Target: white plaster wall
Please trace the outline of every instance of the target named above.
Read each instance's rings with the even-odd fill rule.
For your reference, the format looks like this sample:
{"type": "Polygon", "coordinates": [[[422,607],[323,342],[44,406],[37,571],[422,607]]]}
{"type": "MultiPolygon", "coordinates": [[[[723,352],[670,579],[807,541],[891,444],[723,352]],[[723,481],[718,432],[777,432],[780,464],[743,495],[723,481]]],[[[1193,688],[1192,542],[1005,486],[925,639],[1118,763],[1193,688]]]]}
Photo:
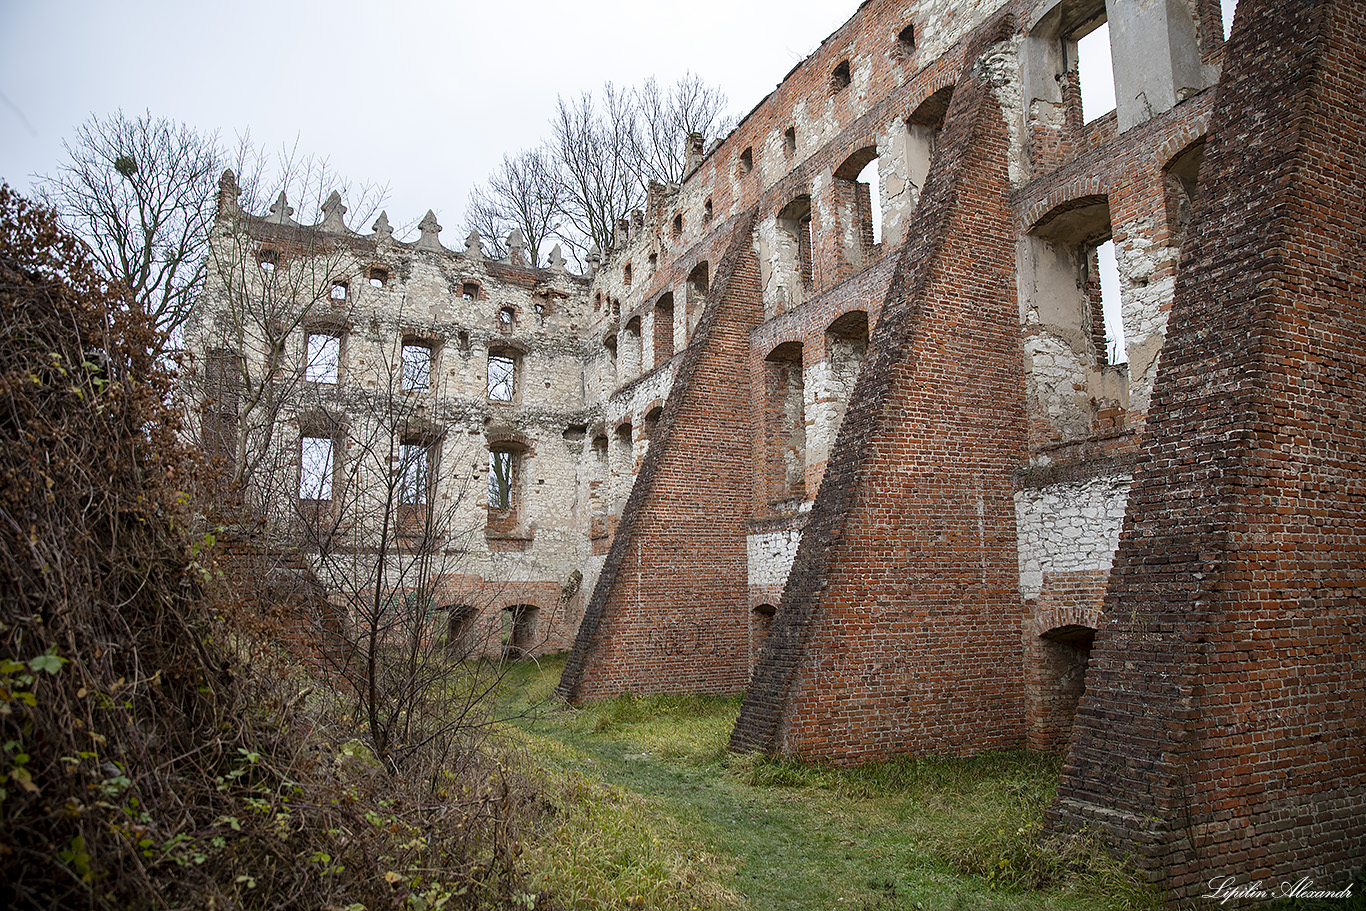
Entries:
{"type": "Polygon", "coordinates": [[[793,529],[749,535],[747,539],[748,569],[748,580],[750,585],[783,587],[793,564],[801,538],[801,532],[793,529]]]}
{"type": "Polygon", "coordinates": [[[1110,570],[1117,545],[1132,477],[1128,473],[1017,491],[1015,495],[1018,537],[1021,594],[1026,600],[1040,595],[1044,573],[1110,570]]]}

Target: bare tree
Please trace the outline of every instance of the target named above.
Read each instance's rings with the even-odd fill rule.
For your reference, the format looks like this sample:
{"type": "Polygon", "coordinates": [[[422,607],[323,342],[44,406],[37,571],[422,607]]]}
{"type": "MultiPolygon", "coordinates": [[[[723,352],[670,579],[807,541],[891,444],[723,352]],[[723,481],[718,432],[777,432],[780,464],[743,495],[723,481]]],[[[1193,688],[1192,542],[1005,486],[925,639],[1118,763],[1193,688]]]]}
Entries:
{"type": "Polygon", "coordinates": [[[560,177],[565,189],[564,210],[568,230],[563,235],[567,241],[580,247],[595,245],[602,250],[611,249],[617,222],[643,203],[645,193],[632,158],[633,150],[640,144],[637,138],[637,115],[631,93],[616,88],[609,82],[604,85],[601,109],[591,93],[585,92],[576,100],[559,99],[552,125],[553,133],[552,147],[560,177]]]}
{"type": "Polygon", "coordinates": [[[467,226],[494,240],[490,255],[500,259],[507,254],[503,243],[511,230],[520,229],[525,237],[531,267],[540,268],[542,261],[542,247],[556,232],[562,219],[565,191],[548,150],[539,148],[512,156],[504,155],[502,162],[488,179],[486,186],[478,187],[472,192],[466,214],[467,226]]]}
{"type": "Polygon", "coordinates": [[[682,183],[687,162],[687,138],[692,132],[711,137],[726,133],[733,127],[733,119],[724,115],[727,99],[721,89],[709,85],[689,71],[672,87],[662,90],[653,77],[648,78],[634,93],[638,127],[629,135],[634,143],[631,158],[638,182],[647,186],[652,181],[663,183],[682,183]]]}
{"type": "Polygon", "coordinates": [[[147,312],[165,340],[183,324],[206,276],[206,254],[212,219],[215,184],[225,158],[216,133],[204,135],[184,124],[146,114],[131,118],[120,110],[106,117],[93,116],[77,129],[74,139],[63,144],[66,158],[54,175],[41,178],[39,195],[57,210],[64,225],[89,243],[96,261],[109,277],[128,286],[134,302],[147,312]]]}

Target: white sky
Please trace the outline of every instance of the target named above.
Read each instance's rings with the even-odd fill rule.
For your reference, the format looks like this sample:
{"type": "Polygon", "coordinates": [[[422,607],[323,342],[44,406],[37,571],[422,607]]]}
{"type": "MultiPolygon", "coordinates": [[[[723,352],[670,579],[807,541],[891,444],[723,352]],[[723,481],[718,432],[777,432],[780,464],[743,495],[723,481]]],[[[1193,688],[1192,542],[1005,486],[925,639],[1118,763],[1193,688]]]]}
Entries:
{"type": "Polygon", "coordinates": [[[744,115],[829,34],[855,12],[859,0],[695,0],[686,4],[623,0],[575,3],[393,0],[386,4],[353,0],[244,0],[230,4],[204,4],[182,0],[0,0],[0,178],[25,191],[32,185],[31,175],[55,170],[62,140],[91,113],[151,111],[222,135],[231,144],[244,129],[270,150],[298,142],[299,151],[323,156],[352,181],[389,184],[385,207],[394,226],[414,226],[429,207],[436,211],[448,246],[458,246],[468,193],[502,157],[546,138],[557,94],[572,95],[610,80],[632,85],[651,75],[668,85],[690,69],[728,93],[731,114],[744,115]]]}

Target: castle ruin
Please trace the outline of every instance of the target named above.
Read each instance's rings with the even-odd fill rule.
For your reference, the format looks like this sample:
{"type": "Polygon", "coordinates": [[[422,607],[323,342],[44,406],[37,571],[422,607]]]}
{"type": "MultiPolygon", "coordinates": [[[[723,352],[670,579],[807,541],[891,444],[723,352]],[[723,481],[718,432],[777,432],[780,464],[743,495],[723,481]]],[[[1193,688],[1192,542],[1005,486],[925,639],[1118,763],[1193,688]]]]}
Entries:
{"type": "MultiPolygon", "coordinates": [[[[306,500],[307,452],[334,474],[377,396],[421,362],[397,438],[420,467],[422,491],[403,494],[416,525],[457,487],[457,526],[480,529],[441,605],[454,636],[512,621],[526,651],[572,650],[558,693],[573,702],[639,692],[746,693],[731,747],[852,764],[898,755],[959,754],[1025,746],[1068,756],[1051,825],[1099,828],[1174,898],[1200,896],[1212,876],[1337,882],[1366,859],[1366,669],[1359,654],[1366,621],[1366,297],[1359,255],[1366,230],[1366,9],[1347,0],[1243,0],[1227,42],[1217,0],[868,0],[718,144],[692,146],[682,186],[655,186],[587,276],[527,266],[515,244],[506,263],[443,247],[430,214],[416,243],[349,232],[339,219],[301,227],[283,211],[252,220],[254,281],[272,281],[319,236],[345,238],[330,274],[365,277],[249,345],[212,342],[210,307],[194,332],[206,359],[287,357],[301,366],[300,398],[283,411],[296,495],[306,500]],[[1077,44],[1107,24],[1117,107],[1088,121],[1077,44]],[[471,610],[458,591],[494,581],[500,595],[471,610]],[[1107,298],[1101,263],[1114,256],[1119,299],[1107,298]],[[315,349],[327,369],[307,376],[315,349]]],[[[214,417],[242,435],[239,404],[214,417]]],[[[235,213],[230,181],[220,202],[220,220],[235,213]]]]}

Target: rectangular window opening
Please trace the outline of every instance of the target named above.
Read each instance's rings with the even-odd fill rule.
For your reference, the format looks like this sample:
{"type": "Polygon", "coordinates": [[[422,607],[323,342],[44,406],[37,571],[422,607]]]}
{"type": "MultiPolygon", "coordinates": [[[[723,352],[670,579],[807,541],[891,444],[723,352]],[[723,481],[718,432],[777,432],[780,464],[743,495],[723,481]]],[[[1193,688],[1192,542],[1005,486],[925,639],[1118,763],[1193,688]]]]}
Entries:
{"type": "Polygon", "coordinates": [[[1100,281],[1106,343],[1107,364],[1118,366],[1128,362],[1121,309],[1118,268],[1114,244],[1111,239],[1097,247],[1097,259],[1100,281]]]}
{"type": "Polygon", "coordinates": [[[332,491],[334,460],[334,440],[323,437],[304,437],[301,441],[301,461],[299,499],[324,501],[332,499],[332,491]]]}
{"type": "Polygon", "coordinates": [[[404,443],[400,448],[399,502],[403,504],[422,505],[428,503],[430,480],[430,451],[428,446],[414,443],[404,443]]]}
{"type": "Polygon", "coordinates": [[[405,344],[402,349],[401,360],[401,388],[405,391],[424,391],[430,388],[432,368],[432,349],[426,345],[418,344],[405,344]]]}
{"type": "Polygon", "coordinates": [[[311,382],[336,384],[338,380],[340,356],[340,344],[341,340],[338,336],[322,334],[309,334],[306,341],[305,379],[311,382]]]}
{"type": "Polygon", "coordinates": [[[1103,22],[1093,30],[1077,40],[1078,73],[1084,122],[1088,123],[1114,110],[1116,103],[1108,22],[1103,22]]]}
{"type": "Polygon", "coordinates": [[[488,506],[493,509],[502,510],[510,509],[512,505],[513,471],[513,452],[505,450],[491,450],[489,456],[489,469],[488,506]]]}
{"type": "Polygon", "coordinates": [[[488,361],[488,398],[493,401],[512,402],[515,380],[515,362],[513,358],[503,355],[490,355],[488,361]]]}

